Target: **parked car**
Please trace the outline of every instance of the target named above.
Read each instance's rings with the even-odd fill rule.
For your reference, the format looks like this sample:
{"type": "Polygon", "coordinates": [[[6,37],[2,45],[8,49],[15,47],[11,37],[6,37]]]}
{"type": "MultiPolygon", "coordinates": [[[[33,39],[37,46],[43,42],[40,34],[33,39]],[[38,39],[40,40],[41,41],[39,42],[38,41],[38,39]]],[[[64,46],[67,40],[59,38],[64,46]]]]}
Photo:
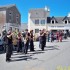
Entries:
{"type": "Polygon", "coordinates": [[[4,50],[3,49],[3,40],[1,36],[0,38],[0,51],[4,50]]]}

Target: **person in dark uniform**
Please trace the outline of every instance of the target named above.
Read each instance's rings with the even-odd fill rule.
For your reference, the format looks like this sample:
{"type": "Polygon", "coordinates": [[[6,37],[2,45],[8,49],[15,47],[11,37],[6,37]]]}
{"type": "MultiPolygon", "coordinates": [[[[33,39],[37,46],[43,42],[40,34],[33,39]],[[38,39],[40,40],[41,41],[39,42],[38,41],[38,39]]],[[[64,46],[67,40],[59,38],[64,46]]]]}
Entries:
{"type": "Polygon", "coordinates": [[[44,51],[45,43],[45,34],[43,30],[42,31],[42,32],[40,36],[41,36],[41,47],[42,51],[44,51]]]}
{"type": "Polygon", "coordinates": [[[21,40],[22,37],[20,32],[19,32],[17,37],[18,41],[18,48],[17,52],[22,52],[22,38],[21,40]]]}
{"type": "Polygon", "coordinates": [[[48,30],[47,34],[47,38],[49,43],[50,37],[50,32],[48,30]]]}
{"type": "Polygon", "coordinates": [[[7,37],[7,41],[6,54],[6,61],[10,61],[10,60],[12,53],[12,49],[13,51],[12,46],[13,48],[12,43],[12,35],[11,31],[8,31],[7,37]]]}
{"type": "Polygon", "coordinates": [[[46,32],[44,28],[43,30],[44,35],[43,39],[44,37],[44,43],[46,48],[46,32]]]}
{"type": "Polygon", "coordinates": [[[30,33],[30,51],[34,51],[34,47],[33,38],[33,30],[31,30],[30,33]]]}
{"type": "Polygon", "coordinates": [[[30,33],[29,34],[28,29],[24,30],[27,31],[25,33],[26,43],[24,49],[24,53],[27,54],[29,45],[30,33]]]}
{"type": "Polygon", "coordinates": [[[54,40],[54,34],[55,33],[51,32],[51,42],[55,41],[54,40]]]}
{"type": "Polygon", "coordinates": [[[42,36],[41,38],[42,30],[40,30],[39,41],[39,48],[41,48],[41,44],[42,36]]]}

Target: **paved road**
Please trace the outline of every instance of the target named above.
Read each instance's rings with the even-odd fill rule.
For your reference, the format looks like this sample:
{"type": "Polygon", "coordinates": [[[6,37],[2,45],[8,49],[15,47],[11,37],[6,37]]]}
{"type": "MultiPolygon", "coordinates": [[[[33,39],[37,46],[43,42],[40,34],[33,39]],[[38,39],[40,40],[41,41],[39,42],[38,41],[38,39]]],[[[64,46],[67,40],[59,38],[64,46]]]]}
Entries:
{"type": "Polygon", "coordinates": [[[28,52],[28,54],[26,54],[26,55],[22,53],[18,53],[18,55],[15,51],[13,54],[11,60],[12,58],[12,61],[8,63],[9,62],[5,62],[5,54],[0,54],[0,70],[64,70],[62,69],[66,70],[70,70],[70,39],[66,40],[63,40],[63,42],[56,42],[56,41],[52,43],[48,42],[50,43],[47,42],[46,44],[45,51],[41,51],[38,46],[39,44],[39,42],[35,42],[34,44],[35,46],[35,50],[37,51],[33,52],[28,52]]]}

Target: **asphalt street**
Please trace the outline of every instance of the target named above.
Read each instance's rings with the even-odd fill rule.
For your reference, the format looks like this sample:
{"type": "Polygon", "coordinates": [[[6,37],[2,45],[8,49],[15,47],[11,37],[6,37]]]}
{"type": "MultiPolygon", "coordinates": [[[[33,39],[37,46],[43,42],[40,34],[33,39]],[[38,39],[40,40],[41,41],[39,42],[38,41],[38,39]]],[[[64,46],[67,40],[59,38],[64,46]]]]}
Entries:
{"type": "Polygon", "coordinates": [[[63,40],[63,42],[59,42],[55,41],[51,43],[52,42],[46,42],[46,44],[45,51],[41,51],[41,49],[39,47],[39,42],[34,42],[35,50],[34,52],[30,52],[29,50],[28,54],[25,55],[24,53],[19,53],[13,52],[12,59],[11,57],[11,62],[7,62],[5,61],[6,55],[5,53],[0,53],[0,70],[70,70],[70,38],[66,39],[68,40],[63,40]]]}

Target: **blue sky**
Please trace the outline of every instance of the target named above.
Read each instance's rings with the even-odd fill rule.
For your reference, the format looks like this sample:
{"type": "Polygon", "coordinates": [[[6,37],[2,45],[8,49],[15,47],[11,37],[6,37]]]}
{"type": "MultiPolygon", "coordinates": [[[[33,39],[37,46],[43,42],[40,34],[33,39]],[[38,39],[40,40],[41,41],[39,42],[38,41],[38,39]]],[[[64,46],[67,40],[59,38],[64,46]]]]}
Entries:
{"type": "Polygon", "coordinates": [[[23,23],[28,22],[28,11],[33,8],[45,8],[43,7],[48,6],[50,9],[50,16],[66,16],[70,11],[70,0],[0,0],[0,6],[5,5],[12,4],[16,4],[16,5],[18,9],[21,14],[21,22],[23,23]]]}

